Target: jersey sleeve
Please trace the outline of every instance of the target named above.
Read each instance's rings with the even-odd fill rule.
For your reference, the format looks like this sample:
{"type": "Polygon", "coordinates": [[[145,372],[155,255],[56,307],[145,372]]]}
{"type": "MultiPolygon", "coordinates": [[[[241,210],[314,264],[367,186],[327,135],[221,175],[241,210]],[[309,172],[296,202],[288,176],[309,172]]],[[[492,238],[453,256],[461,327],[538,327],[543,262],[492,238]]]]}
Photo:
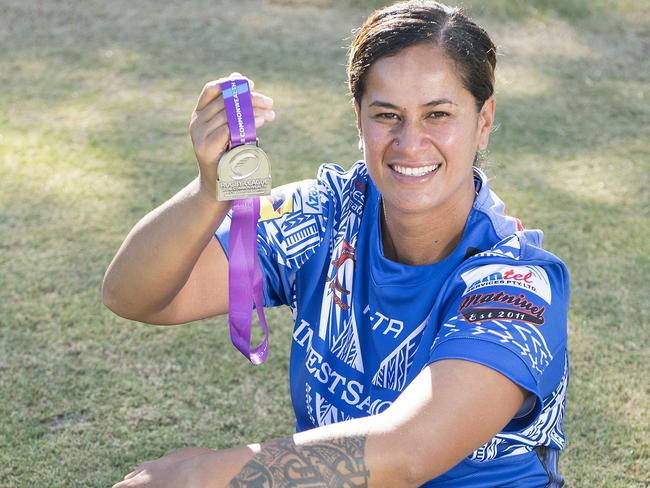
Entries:
{"type": "Polygon", "coordinates": [[[462,359],[479,363],[496,370],[532,394],[505,430],[511,432],[529,426],[542,410],[544,400],[563,378],[567,343],[567,320],[569,293],[568,273],[561,262],[530,264],[515,263],[485,264],[466,270],[457,282],[448,304],[440,329],[430,351],[430,362],[446,359],[462,359]]]}
{"type": "MultiPolygon", "coordinates": [[[[327,188],[315,180],[307,180],[275,188],[270,196],[260,197],[260,216],[257,227],[257,236],[258,254],[264,278],[263,288],[264,306],[292,305],[296,272],[315,252],[321,243],[328,220],[329,201],[327,188]]],[[[229,240],[232,215],[232,210],[217,230],[215,236],[223,248],[229,257],[229,240]]]]}

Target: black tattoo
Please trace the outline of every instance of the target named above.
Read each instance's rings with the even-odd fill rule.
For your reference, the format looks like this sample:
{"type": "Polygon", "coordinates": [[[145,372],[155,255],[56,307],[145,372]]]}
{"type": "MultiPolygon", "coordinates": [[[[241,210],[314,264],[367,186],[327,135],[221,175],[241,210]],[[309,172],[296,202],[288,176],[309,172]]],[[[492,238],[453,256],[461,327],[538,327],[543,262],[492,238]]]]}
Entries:
{"type": "Polygon", "coordinates": [[[230,481],[228,488],[267,488],[290,487],[314,488],[319,487],[361,488],[367,486],[369,473],[366,467],[364,455],[366,435],[350,438],[340,439],[304,446],[296,446],[292,439],[284,439],[264,445],[259,453],[245,465],[237,476],[230,481]]]}

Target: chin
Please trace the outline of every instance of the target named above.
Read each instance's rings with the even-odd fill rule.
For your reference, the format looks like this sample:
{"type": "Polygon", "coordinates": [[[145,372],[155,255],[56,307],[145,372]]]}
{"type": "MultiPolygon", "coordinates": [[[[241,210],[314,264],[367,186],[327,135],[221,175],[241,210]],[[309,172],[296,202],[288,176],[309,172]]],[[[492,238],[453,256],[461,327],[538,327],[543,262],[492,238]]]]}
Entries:
{"type": "Polygon", "coordinates": [[[441,202],[435,200],[424,198],[410,198],[396,197],[390,198],[391,197],[385,198],[385,203],[396,210],[406,214],[416,214],[429,212],[439,206],[441,202]]]}

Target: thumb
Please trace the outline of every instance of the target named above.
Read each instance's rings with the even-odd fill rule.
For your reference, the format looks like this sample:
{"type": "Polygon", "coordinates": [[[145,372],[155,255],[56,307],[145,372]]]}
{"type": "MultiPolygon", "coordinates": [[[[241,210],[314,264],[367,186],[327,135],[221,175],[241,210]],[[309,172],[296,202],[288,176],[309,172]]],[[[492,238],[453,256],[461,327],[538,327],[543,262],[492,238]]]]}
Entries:
{"type": "Polygon", "coordinates": [[[251,91],[254,89],[255,85],[255,84],[252,80],[238,72],[232,72],[229,76],[229,78],[243,78],[247,80],[250,86],[251,91]]]}

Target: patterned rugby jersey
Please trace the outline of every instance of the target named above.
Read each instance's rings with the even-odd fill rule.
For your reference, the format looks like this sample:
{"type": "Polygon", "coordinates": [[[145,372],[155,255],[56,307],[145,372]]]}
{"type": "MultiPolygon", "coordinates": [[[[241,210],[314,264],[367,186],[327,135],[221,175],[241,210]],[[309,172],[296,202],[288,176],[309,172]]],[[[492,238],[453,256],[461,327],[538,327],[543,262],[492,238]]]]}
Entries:
{"type": "MultiPolygon", "coordinates": [[[[540,230],[524,230],[518,220],[505,214],[504,203],[490,190],[487,178],[479,169],[474,169],[477,195],[459,245],[448,257],[432,265],[410,266],[385,259],[381,245],[380,194],[369,177],[365,163],[357,162],[348,172],[335,165],[322,165],[315,180],[304,181],[275,189],[270,197],[262,197],[258,235],[258,252],[263,269],[265,306],[289,305],[295,321],[290,366],[291,393],[298,431],[383,412],[425,366],[440,359],[464,359],[492,367],[532,394],[513,420],[493,439],[443,475],[427,483],[426,487],[561,486],[562,481],[557,472],[557,453],[566,445],[562,425],[568,381],[567,328],[569,281],[567,269],[559,259],[541,248],[542,234],[540,230]]],[[[215,234],[228,254],[229,216],[215,234]]]]}

